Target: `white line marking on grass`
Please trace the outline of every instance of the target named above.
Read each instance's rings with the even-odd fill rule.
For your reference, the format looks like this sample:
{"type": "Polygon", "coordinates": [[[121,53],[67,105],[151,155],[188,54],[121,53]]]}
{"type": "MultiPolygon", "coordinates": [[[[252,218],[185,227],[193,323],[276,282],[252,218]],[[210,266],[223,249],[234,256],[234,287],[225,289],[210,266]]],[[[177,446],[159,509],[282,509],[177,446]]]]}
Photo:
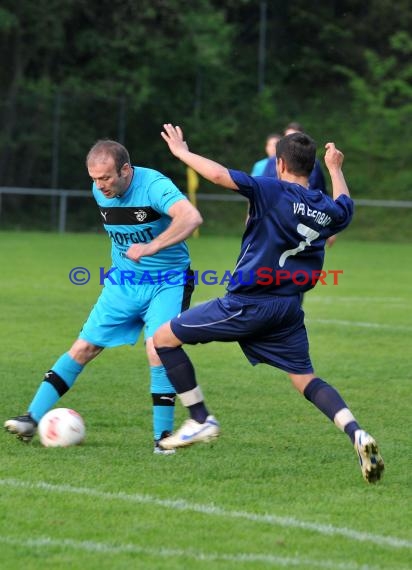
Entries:
{"type": "Polygon", "coordinates": [[[326,304],[359,303],[363,304],[367,303],[390,304],[394,304],[403,307],[410,307],[404,298],[400,297],[388,297],[348,296],[326,296],[320,293],[319,296],[312,295],[309,291],[305,297],[305,303],[321,303],[326,304]]]}
{"type": "Polygon", "coordinates": [[[278,567],[302,567],[307,566],[325,569],[338,570],[380,570],[380,567],[359,564],[352,562],[337,562],[330,560],[320,560],[297,557],[283,557],[270,554],[252,553],[240,553],[234,554],[197,552],[192,549],[147,548],[132,544],[123,544],[123,545],[90,541],[81,541],[69,539],[56,539],[49,537],[43,537],[23,539],[4,536],[0,536],[0,543],[14,546],[30,548],[53,548],[77,550],[106,555],[131,554],[152,556],[156,558],[163,557],[167,558],[176,557],[183,557],[193,559],[197,561],[226,561],[240,563],[260,562],[278,567]]]}
{"type": "Polygon", "coordinates": [[[49,492],[83,495],[109,500],[130,502],[155,505],[175,510],[196,512],[207,515],[236,519],[240,519],[288,528],[296,528],[314,532],[324,535],[334,535],[361,542],[370,542],[382,547],[405,548],[412,549],[412,541],[389,536],[376,535],[343,527],[307,522],[291,517],[285,517],[268,514],[260,514],[243,511],[236,511],[226,510],[217,506],[213,505],[191,503],[183,499],[172,500],[168,499],[161,499],[148,495],[104,492],[91,488],[52,484],[45,482],[32,482],[13,479],[0,479],[0,485],[18,488],[43,490],[49,492]]]}
{"type": "MultiPolygon", "coordinates": [[[[313,323],[320,324],[345,326],[359,328],[368,328],[404,332],[412,332],[412,327],[405,325],[397,325],[385,324],[366,322],[352,321],[332,319],[326,319],[308,318],[304,321],[309,324],[313,323]]],[[[193,304],[196,306],[202,304],[204,302],[198,302],[193,304]]],[[[339,302],[338,297],[334,301],[339,302]]]]}
{"type": "Polygon", "coordinates": [[[410,326],[382,324],[377,323],[352,321],[329,319],[316,319],[308,318],[306,322],[310,324],[311,323],[324,324],[330,324],[334,325],[354,327],[367,328],[387,330],[393,331],[406,332],[412,332],[412,327],[410,326]]]}

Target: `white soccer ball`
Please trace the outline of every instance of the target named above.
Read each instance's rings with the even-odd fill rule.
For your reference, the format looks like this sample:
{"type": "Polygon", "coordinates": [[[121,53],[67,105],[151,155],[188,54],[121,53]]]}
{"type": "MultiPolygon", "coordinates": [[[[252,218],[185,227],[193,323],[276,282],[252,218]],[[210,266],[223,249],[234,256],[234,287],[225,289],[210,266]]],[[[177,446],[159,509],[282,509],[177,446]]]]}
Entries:
{"type": "Polygon", "coordinates": [[[86,431],[85,424],[81,415],[72,409],[64,408],[57,408],[51,410],[42,417],[38,425],[38,432],[41,444],[46,447],[66,447],[81,444],[84,440],[86,431]]]}

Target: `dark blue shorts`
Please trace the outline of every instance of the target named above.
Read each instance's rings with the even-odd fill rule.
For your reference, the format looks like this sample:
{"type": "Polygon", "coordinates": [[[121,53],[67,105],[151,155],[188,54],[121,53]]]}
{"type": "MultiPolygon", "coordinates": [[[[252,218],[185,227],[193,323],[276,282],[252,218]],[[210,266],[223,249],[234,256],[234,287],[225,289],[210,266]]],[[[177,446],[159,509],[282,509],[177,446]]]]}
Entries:
{"type": "Polygon", "coordinates": [[[208,343],[214,341],[228,342],[237,341],[251,364],[265,363],[277,367],[289,373],[300,374],[312,373],[313,369],[309,355],[309,347],[300,295],[259,299],[244,298],[238,295],[229,294],[222,298],[218,298],[187,310],[171,320],[171,329],[178,339],[187,344],[208,343]]]}

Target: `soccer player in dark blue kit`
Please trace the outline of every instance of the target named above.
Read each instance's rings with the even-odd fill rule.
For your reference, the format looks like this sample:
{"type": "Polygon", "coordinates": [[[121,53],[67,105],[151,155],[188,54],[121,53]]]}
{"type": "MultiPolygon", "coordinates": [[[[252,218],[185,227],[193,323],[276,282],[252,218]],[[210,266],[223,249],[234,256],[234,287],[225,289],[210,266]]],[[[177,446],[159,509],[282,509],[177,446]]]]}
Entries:
{"type": "Polygon", "coordinates": [[[143,329],[150,372],[153,417],[154,453],[166,454],[158,445],[158,440],[173,429],[175,392],[153,347],[153,333],[163,323],[188,307],[193,282],[168,278],[168,272],[186,273],[189,269],[190,259],[187,245],[184,240],[203,222],[200,214],[168,177],[155,170],[131,165],[129,154],[126,148],[116,141],[100,140],[89,151],[86,161],[88,172],[93,182],[92,192],[100,211],[101,219],[111,241],[112,267],[105,273],[104,286],[78,337],[68,351],[61,355],[46,374],[28,408],[28,414],[11,418],[5,422],[5,428],[27,443],[35,435],[38,423],[44,415],[73,385],[85,366],[106,348],[129,344],[134,345],[143,329]]]}
{"type": "Polygon", "coordinates": [[[243,172],[231,170],[207,158],[190,152],[180,128],[165,123],[162,135],[174,155],[209,181],[238,192],[249,199],[250,212],[232,282],[228,286],[226,295],[185,311],[161,326],[154,334],[154,346],[182,403],[188,410],[190,417],[175,433],[159,442],[164,449],[173,449],[211,440],[220,434],[219,422],[208,411],[191,362],[182,348],[183,344],[237,341],[251,364],[265,363],[285,371],[296,389],[348,435],[358,455],[364,479],[371,484],[379,480],[384,470],[384,464],[375,439],[362,429],[337,390],[315,374],[309,355],[309,347],[300,295],[316,285],[316,277],[322,269],[326,239],[344,229],[352,220],[353,206],[342,170],[343,155],[332,142],[326,144],[325,162],[330,174],[333,190],[333,199],[318,190],[308,190],[308,177],[313,168],[316,152],[315,142],[305,133],[296,133],[283,137],[277,144],[277,179],[251,176],[243,172]]]}
{"type": "MultiPolygon", "coordinates": [[[[320,190],[326,194],[328,193],[325,177],[319,159],[315,158],[314,166],[308,178],[308,188],[314,190],[320,190]]],[[[262,173],[263,176],[272,176],[277,177],[277,166],[276,155],[268,158],[268,159],[262,173]]],[[[285,128],[283,134],[287,135],[299,132],[303,134],[304,130],[301,124],[297,122],[290,122],[285,128]]],[[[334,243],[337,236],[330,236],[326,241],[327,244],[330,248],[334,243]]]]}

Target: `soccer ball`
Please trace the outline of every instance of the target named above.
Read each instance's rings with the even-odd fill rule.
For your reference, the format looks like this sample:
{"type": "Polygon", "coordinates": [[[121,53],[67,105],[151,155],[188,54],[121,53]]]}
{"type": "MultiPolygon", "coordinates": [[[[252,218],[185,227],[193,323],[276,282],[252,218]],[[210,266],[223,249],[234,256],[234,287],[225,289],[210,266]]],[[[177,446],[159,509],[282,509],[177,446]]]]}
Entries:
{"type": "Polygon", "coordinates": [[[71,409],[65,408],[57,408],[51,410],[42,417],[38,425],[38,432],[41,444],[46,447],[67,447],[80,444],[84,441],[85,435],[85,425],[83,419],[79,413],[71,409]]]}

